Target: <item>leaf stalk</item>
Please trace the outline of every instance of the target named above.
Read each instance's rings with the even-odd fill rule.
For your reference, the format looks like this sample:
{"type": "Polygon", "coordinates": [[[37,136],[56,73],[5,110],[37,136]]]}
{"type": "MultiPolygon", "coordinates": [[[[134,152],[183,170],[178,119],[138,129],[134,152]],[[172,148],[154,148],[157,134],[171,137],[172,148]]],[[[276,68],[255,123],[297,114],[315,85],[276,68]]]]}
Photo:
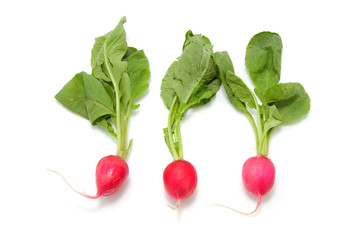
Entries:
{"type": "Polygon", "coordinates": [[[122,159],[124,153],[120,150],[122,150],[123,130],[124,130],[122,124],[123,121],[121,112],[120,99],[119,84],[117,84],[113,75],[112,71],[108,57],[106,47],[106,42],[105,40],[103,50],[105,62],[106,67],[115,90],[115,115],[116,113],[115,120],[115,125],[117,133],[117,148],[116,155],[121,157],[122,159]]]}

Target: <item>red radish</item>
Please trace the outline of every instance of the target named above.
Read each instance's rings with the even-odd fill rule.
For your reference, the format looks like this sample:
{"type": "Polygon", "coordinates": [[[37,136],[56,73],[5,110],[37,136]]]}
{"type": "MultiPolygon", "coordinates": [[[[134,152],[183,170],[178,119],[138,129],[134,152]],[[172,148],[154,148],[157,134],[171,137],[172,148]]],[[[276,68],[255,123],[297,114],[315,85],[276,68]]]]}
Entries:
{"type": "Polygon", "coordinates": [[[177,202],[175,208],[172,207],[170,208],[177,209],[182,199],[190,197],[194,192],[196,188],[197,182],[197,173],[193,165],[189,162],[185,160],[182,159],[171,162],[165,169],[163,173],[163,178],[164,184],[166,191],[170,197],[174,198],[177,202]]]}
{"type": "Polygon", "coordinates": [[[247,190],[257,196],[258,202],[255,210],[249,214],[255,213],[258,209],[260,205],[261,201],[261,197],[270,191],[274,183],[275,177],[275,169],[274,165],[269,158],[261,155],[257,155],[246,160],[244,164],[243,163],[242,176],[243,182],[247,190]]]}
{"type": "Polygon", "coordinates": [[[96,169],[96,176],[97,194],[94,196],[90,196],[86,194],[80,192],[74,189],[61,174],[53,170],[49,170],[61,176],[68,185],[73,190],[77,193],[85,197],[92,199],[96,199],[102,196],[108,196],[114,194],[122,185],[126,179],[129,174],[129,170],[128,165],[125,160],[118,156],[110,155],[102,158],[98,163],[96,169]]]}
{"type": "Polygon", "coordinates": [[[247,213],[241,212],[230,207],[219,204],[213,204],[227,208],[244,215],[250,215],[256,212],[259,208],[261,201],[262,196],[266,194],[270,191],[273,186],[275,178],[275,169],[274,165],[270,159],[262,155],[258,155],[247,159],[243,165],[242,172],[242,179],[245,186],[247,190],[257,196],[257,205],[254,211],[247,213]]]}

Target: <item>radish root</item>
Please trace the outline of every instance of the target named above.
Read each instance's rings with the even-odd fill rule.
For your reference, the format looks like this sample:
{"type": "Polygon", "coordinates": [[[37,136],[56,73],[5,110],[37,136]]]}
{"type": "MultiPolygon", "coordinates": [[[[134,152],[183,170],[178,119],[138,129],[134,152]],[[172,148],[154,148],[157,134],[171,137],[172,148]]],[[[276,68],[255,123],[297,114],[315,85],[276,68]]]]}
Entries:
{"type": "Polygon", "coordinates": [[[177,202],[175,207],[173,207],[169,205],[167,206],[173,210],[177,210],[178,209],[181,202],[181,199],[177,199],[177,202]]]}
{"type": "Polygon", "coordinates": [[[84,197],[91,199],[96,199],[101,196],[98,195],[98,194],[94,196],[91,196],[80,192],[73,188],[70,184],[65,178],[65,177],[58,172],[53,170],[47,169],[46,170],[54,173],[60,176],[71,189],[75,192],[79,194],[84,197]]]}
{"type": "Polygon", "coordinates": [[[219,204],[212,204],[214,205],[223,207],[231,210],[243,215],[251,215],[257,212],[260,206],[261,202],[261,197],[260,193],[257,197],[257,204],[255,210],[254,210],[251,212],[250,213],[242,212],[227,206],[219,204]]]}

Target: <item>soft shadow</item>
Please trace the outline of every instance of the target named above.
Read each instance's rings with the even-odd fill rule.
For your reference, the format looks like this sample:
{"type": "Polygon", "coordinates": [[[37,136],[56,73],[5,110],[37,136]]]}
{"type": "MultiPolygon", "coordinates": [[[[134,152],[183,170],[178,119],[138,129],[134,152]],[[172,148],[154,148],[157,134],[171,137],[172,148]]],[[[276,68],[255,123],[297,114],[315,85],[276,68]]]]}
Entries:
{"type": "Polygon", "coordinates": [[[131,181],[129,177],[117,192],[112,195],[108,196],[103,196],[99,198],[99,204],[98,208],[100,208],[110,206],[116,203],[117,205],[125,193],[129,187],[129,186],[131,183],[131,181]]]}
{"type": "Polygon", "coordinates": [[[89,201],[96,201],[97,203],[96,205],[89,207],[91,206],[87,206],[81,205],[76,204],[78,208],[88,212],[96,212],[100,210],[102,208],[110,206],[116,203],[118,204],[121,200],[122,197],[125,193],[129,187],[129,186],[131,183],[128,178],[125,182],[117,192],[112,195],[108,196],[102,196],[96,199],[86,199],[89,201]]]}

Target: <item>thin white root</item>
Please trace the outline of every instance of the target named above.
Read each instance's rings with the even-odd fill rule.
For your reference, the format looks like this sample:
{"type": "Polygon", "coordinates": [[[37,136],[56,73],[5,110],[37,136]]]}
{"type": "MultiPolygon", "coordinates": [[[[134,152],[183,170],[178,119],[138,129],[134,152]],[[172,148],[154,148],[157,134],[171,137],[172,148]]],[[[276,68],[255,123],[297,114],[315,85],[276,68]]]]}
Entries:
{"type": "Polygon", "coordinates": [[[47,169],[46,170],[54,173],[60,176],[71,189],[78,194],[79,194],[84,197],[91,199],[95,199],[99,197],[100,196],[95,195],[97,196],[90,196],[86,194],[80,192],[73,188],[70,184],[65,178],[65,177],[58,172],[53,170],[47,169]]]}
{"type": "Polygon", "coordinates": [[[227,206],[219,204],[211,204],[213,205],[220,206],[231,210],[240,214],[245,215],[251,215],[257,212],[261,203],[261,195],[258,195],[257,198],[258,199],[256,209],[249,213],[243,212],[242,212],[227,206]]]}
{"type": "Polygon", "coordinates": [[[169,205],[167,206],[173,210],[177,210],[178,209],[181,202],[181,199],[177,199],[177,202],[175,207],[173,207],[169,205]]]}

